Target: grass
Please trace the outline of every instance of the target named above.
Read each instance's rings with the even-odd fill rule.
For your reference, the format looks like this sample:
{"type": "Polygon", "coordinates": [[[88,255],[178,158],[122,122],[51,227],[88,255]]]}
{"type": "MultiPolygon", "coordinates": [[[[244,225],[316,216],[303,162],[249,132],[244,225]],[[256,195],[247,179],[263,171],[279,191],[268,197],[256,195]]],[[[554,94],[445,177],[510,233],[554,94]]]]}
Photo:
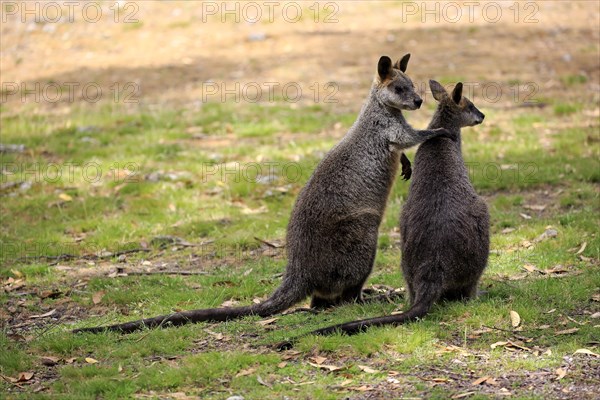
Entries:
{"type": "MultiPolygon", "coordinates": [[[[360,336],[302,337],[294,352],[275,353],[269,345],[331,323],[393,312],[404,304],[349,305],[317,314],[292,313],[264,326],[254,317],[221,324],[202,324],[131,334],[71,335],[72,328],[134,319],[177,310],[216,306],[232,300],[244,305],[269,294],[279,283],[285,262],[283,250],[271,250],[255,239],[284,240],[287,220],[297,194],[324,153],[337,142],[329,133],[338,122],[346,130],[356,117],[322,105],[299,108],[280,102],[273,106],[208,103],[198,112],[185,109],[127,109],[110,106],[74,110],[66,116],[22,113],[2,116],[2,143],[25,144],[26,152],[2,154],[3,176],[1,244],[3,284],[21,279],[25,287],[0,294],[5,316],[16,315],[26,324],[19,332],[5,324],[0,335],[0,373],[8,378],[30,370],[43,391],[34,392],[35,385],[0,383],[1,390],[12,398],[120,398],[178,393],[218,400],[236,394],[251,398],[330,398],[374,392],[443,398],[472,389],[485,399],[501,387],[469,384],[482,375],[494,377],[517,398],[545,398],[555,385],[592,384],[574,366],[558,384],[550,378],[578,348],[591,348],[598,339],[597,324],[590,315],[598,310],[600,240],[597,227],[599,170],[596,123],[583,124],[585,105],[556,103],[551,109],[504,110],[483,108],[487,116],[483,126],[464,130],[464,152],[474,186],[487,199],[492,217],[492,255],[481,285],[486,294],[471,303],[438,304],[425,320],[397,328],[374,329],[360,336]],[[205,276],[107,276],[117,266],[205,270],[205,276]],[[533,392],[527,391],[529,373],[549,370],[552,375],[533,392]],[[175,243],[162,246],[152,239],[171,234],[198,246],[186,247],[175,243]],[[525,273],[525,263],[545,271],[562,264],[566,273],[525,273]],[[29,320],[29,316],[57,309],[60,319],[29,320]],[[522,331],[513,331],[509,311],[516,311],[522,318],[522,331]],[[501,346],[491,350],[492,343],[509,340],[519,343],[526,350],[501,346]],[[558,231],[555,238],[536,240],[549,226],[558,231]],[[58,366],[43,366],[42,356],[58,357],[58,366]],[[333,372],[318,367],[317,356],[326,358],[321,364],[341,367],[333,372]],[[147,250],[118,257],[110,254],[140,248],[147,250]],[[73,254],[73,260],[47,259],[63,254],[73,254]],[[57,296],[42,297],[43,290],[57,290],[57,296]]],[[[409,184],[397,180],[382,224],[376,266],[368,284],[400,285],[397,221],[409,184]]],[[[575,355],[577,363],[590,356],[575,355]]]]}

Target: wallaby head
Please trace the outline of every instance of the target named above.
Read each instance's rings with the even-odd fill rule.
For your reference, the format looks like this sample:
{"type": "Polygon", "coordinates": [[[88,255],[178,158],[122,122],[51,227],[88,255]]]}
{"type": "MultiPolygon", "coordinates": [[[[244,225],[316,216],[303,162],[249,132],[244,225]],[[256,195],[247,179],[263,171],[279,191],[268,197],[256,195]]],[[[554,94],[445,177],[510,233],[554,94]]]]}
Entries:
{"type": "Polygon", "coordinates": [[[430,79],[429,83],[433,96],[439,103],[439,107],[442,111],[446,126],[459,128],[481,124],[485,116],[481,111],[477,109],[471,101],[462,95],[463,84],[459,81],[450,95],[443,86],[438,82],[430,79]]]}
{"type": "Polygon", "coordinates": [[[386,56],[382,56],[379,61],[376,82],[376,96],[382,104],[398,110],[414,110],[419,109],[423,101],[420,96],[416,93],[412,80],[405,73],[411,54],[407,54],[394,64],[390,58],[386,56]]]}

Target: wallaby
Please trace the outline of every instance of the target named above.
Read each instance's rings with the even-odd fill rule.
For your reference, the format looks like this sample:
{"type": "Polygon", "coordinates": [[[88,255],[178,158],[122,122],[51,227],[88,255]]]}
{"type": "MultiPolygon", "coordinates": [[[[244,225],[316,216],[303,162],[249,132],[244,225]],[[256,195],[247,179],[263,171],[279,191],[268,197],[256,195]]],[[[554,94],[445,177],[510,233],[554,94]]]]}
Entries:
{"type": "Polygon", "coordinates": [[[361,301],[362,287],[372,270],[377,246],[378,230],[399,164],[399,151],[449,131],[441,128],[416,131],[404,119],[401,110],[417,110],[423,101],[414,90],[413,83],[405,73],[410,53],[393,64],[387,55],[380,58],[371,92],[356,121],[345,136],[322,160],[298,196],[287,229],[287,248],[288,264],[281,284],[268,299],[261,303],[243,307],[192,310],[110,326],[78,329],[74,332],[100,332],[105,330],[129,332],[145,327],[154,327],[166,324],[176,325],[204,321],[223,321],[250,315],[267,316],[284,311],[308,296],[312,296],[311,308],[324,308],[344,302],[361,301]]]}
{"type": "Polygon", "coordinates": [[[358,333],[371,326],[397,325],[425,316],[435,302],[442,300],[472,299],[476,294],[478,281],[486,266],[489,252],[489,215],[486,203],[477,195],[470,181],[461,151],[460,127],[473,126],[482,123],[484,116],[462,93],[463,84],[458,82],[450,96],[439,82],[431,80],[430,85],[433,96],[439,103],[428,129],[444,127],[455,136],[440,136],[424,142],[417,151],[414,161],[414,172],[407,199],[400,217],[402,261],[401,266],[407,285],[411,306],[407,311],[401,314],[350,322],[317,330],[311,333],[323,335],[339,331],[348,334],[358,333]]]}

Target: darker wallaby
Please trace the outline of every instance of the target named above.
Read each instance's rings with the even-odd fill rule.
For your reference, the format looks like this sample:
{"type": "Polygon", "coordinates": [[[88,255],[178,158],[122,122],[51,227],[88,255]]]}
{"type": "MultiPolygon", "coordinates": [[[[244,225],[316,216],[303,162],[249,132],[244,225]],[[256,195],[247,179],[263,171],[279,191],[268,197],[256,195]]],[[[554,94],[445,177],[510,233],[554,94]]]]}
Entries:
{"type": "Polygon", "coordinates": [[[145,327],[154,327],[166,324],[176,325],[204,321],[223,321],[250,315],[268,316],[285,310],[308,296],[312,296],[311,307],[320,308],[336,305],[342,302],[361,301],[362,287],[371,272],[376,252],[378,232],[390,190],[398,170],[399,151],[441,134],[449,134],[444,128],[415,131],[404,119],[401,110],[414,110],[420,107],[422,100],[415,92],[412,81],[404,74],[410,55],[407,54],[395,64],[386,55],[379,60],[377,75],[368,99],[357,120],[346,135],[322,160],[298,196],[287,229],[287,248],[288,264],[281,284],[269,298],[262,303],[243,307],[192,310],[110,326],[79,329],[74,332],[99,332],[105,330],[129,332],[145,327]]]}
{"type": "Polygon", "coordinates": [[[430,85],[434,97],[439,105],[428,128],[433,129],[443,127],[450,131],[455,137],[438,137],[430,139],[419,147],[414,160],[415,166],[407,200],[400,217],[402,260],[402,271],[407,284],[411,306],[405,313],[351,322],[317,330],[312,334],[328,334],[339,331],[349,334],[357,333],[370,326],[397,325],[425,316],[435,302],[442,300],[472,299],[476,294],[478,281],[486,266],[489,250],[489,215],[486,203],[477,195],[471,183],[461,153],[461,127],[478,125],[483,121],[484,115],[466,98],[462,96],[462,83],[457,84],[450,96],[438,82],[431,80],[430,85]]]}

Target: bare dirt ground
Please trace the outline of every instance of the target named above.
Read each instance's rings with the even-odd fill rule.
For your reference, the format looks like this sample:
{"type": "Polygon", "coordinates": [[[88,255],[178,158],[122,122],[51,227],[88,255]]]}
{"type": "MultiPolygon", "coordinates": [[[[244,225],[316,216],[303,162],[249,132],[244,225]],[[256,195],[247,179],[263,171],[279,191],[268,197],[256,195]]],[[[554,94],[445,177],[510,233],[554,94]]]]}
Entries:
{"type": "MultiPolygon", "coordinates": [[[[272,17],[264,6],[259,21],[250,23],[255,14],[242,3],[230,3],[226,8],[215,2],[217,11],[200,2],[165,2],[145,1],[140,3],[121,2],[123,6],[118,13],[111,2],[102,3],[101,19],[93,23],[94,11],[80,6],[73,7],[73,18],[63,9],[61,22],[35,22],[34,14],[23,15],[23,9],[5,11],[1,31],[1,82],[5,91],[14,87],[6,84],[26,85],[29,89],[36,84],[75,82],[82,85],[74,90],[75,102],[65,94],[56,102],[37,101],[29,95],[25,103],[40,108],[75,105],[84,100],[81,88],[91,82],[102,87],[104,100],[110,99],[116,84],[135,83],[135,98],[144,104],[192,103],[200,101],[207,82],[214,82],[232,89],[237,81],[243,86],[253,82],[260,84],[266,97],[266,82],[299,83],[306,99],[312,101],[311,83],[337,82],[340,90],[335,95],[341,106],[356,109],[360,106],[379,55],[388,54],[396,58],[409,51],[413,55],[410,67],[411,76],[424,92],[428,78],[454,77],[476,83],[495,82],[503,87],[502,97],[491,106],[503,107],[514,103],[515,85],[521,84],[519,96],[521,101],[533,90],[522,85],[533,81],[539,89],[533,98],[548,98],[559,94],[567,98],[598,98],[599,70],[597,47],[600,18],[596,1],[518,3],[480,2],[470,8],[463,5],[459,12],[444,2],[431,3],[428,10],[439,10],[438,16],[424,13],[425,6],[416,2],[401,6],[393,2],[355,2],[319,3],[319,16],[309,3],[291,3],[303,6],[302,19],[296,22],[296,9],[283,3],[272,9],[272,17]],[[587,93],[566,93],[559,77],[581,74],[588,78],[587,93]]],[[[11,95],[4,99],[12,108],[22,105],[22,95],[11,95]]],[[[53,9],[40,6],[37,16],[54,19],[53,9]]],[[[209,100],[220,100],[219,94],[209,96],[209,100]]],[[[55,98],[49,87],[49,97],[55,98]]]]}

